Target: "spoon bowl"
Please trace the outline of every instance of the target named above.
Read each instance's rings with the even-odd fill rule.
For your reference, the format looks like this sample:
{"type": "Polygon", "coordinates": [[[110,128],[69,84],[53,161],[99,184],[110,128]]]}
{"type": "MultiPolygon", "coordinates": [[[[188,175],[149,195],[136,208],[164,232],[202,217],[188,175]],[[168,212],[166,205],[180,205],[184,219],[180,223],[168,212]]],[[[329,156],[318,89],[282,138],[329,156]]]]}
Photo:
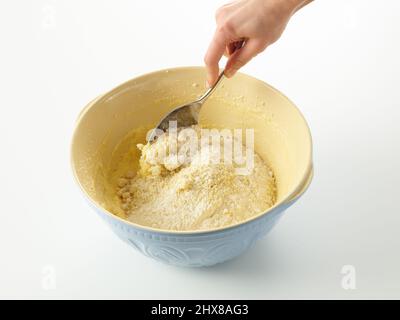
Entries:
{"type": "Polygon", "coordinates": [[[176,121],[176,127],[186,127],[198,124],[199,114],[202,106],[205,102],[215,90],[222,81],[224,77],[224,71],[222,71],[218,77],[215,83],[201,96],[196,100],[187,104],[177,107],[167,114],[151,132],[148,138],[148,143],[153,143],[161,133],[166,131],[169,127],[170,121],[176,121]]]}

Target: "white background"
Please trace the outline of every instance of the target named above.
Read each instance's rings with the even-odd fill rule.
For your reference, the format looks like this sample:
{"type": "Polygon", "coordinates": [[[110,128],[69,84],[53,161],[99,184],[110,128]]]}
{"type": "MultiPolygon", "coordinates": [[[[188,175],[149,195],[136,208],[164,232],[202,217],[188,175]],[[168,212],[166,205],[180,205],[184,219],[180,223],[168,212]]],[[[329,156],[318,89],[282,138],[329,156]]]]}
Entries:
{"type": "Polygon", "coordinates": [[[164,68],[188,65],[200,65],[214,29],[214,12],[224,1],[158,1],[112,0],[58,1],[52,0],[10,1],[0,3],[0,79],[1,83],[0,154],[0,298],[373,298],[400,298],[400,61],[400,1],[319,0],[300,11],[291,21],[281,40],[245,67],[243,71],[267,82],[281,90],[299,106],[310,124],[314,141],[315,177],[311,187],[301,200],[292,207],[272,232],[252,249],[236,260],[207,269],[181,269],[164,265],[144,257],[120,241],[85,203],[73,181],[69,164],[69,145],[76,117],[87,102],[124,81],[144,73],[164,68]],[[356,290],[344,290],[341,285],[343,265],[353,265],[356,271],[356,290]],[[46,286],[44,275],[54,271],[55,287],[46,286]]]}

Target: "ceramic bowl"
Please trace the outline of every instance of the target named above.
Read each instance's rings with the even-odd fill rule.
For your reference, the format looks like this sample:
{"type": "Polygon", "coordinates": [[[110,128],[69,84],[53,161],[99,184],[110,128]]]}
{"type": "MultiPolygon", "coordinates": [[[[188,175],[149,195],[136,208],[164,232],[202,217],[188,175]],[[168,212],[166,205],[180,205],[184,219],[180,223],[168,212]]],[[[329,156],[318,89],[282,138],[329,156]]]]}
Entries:
{"type": "Polygon", "coordinates": [[[113,212],[107,205],[106,193],[104,185],[107,178],[107,169],[110,165],[113,151],[118,143],[134,128],[154,126],[172,107],[193,100],[204,91],[205,70],[201,67],[183,67],[153,72],[133,79],[100,96],[86,106],[78,117],[72,141],[71,156],[73,173],[79,187],[91,206],[105,221],[117,236],[134,248],[147,256],[172,265],[190,267],[210,266],[234,258],[248,249],[260,238],[268,233],[287,209],[304,193],[312,179],[312,142],[309,128],[303,116],[293,103],[281,93],[262,81],[241,73],[230,79],[225,79],[223,83],[203,107],[200,117],[200,122],[210,127],[254,129],[256,152],[267,161],[274,171],[277,183],[277,202],[272,208],[238,224],[222,228],[204,231],[172,231],[156,229],[131,223],[113,212]]]}

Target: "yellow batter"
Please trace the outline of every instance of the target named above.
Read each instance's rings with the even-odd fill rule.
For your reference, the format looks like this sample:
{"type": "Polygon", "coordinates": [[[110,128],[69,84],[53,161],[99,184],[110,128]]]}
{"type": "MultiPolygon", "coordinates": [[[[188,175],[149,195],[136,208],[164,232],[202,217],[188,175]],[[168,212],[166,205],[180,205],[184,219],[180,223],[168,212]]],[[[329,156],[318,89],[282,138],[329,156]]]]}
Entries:
{"type": "MultiPolygon", "coordinates": [[[[227,226],[247,219],[266,210],[274,204],[276,197],[276,186],[274,176],[271,170],[267,165],[258,155],[254,154],[253,168],[247,175],[238,174],[237,169],[238,165],[221,160],[217,162],[217,151],[208,145],[199,142],[201,131],[199,127],[193,127],[191,133],[195,132],[198,140],[186,134],[185,139],[178,139],[175,146],[171,148],[171,135],[167,133],[160,137],[152,145],[134,145],[135,140],[131,134],[120,144],[115,153],[118,157],[117,165],[113,173],[112,185],[118,209],[113,211],[135,223],[156,228],[172,230],[201,230],[227,226]],[[194,151],[187,146],[193,146],[194,140],[199,147],[194,151]]],[[[245,152],[244,157],[249,156],[245,152]]]]}

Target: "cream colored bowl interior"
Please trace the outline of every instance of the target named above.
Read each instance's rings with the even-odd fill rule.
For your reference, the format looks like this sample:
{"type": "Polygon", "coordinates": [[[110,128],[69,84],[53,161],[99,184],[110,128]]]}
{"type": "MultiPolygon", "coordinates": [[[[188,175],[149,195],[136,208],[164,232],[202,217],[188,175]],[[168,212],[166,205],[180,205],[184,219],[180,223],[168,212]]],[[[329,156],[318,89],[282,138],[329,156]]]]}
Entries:
{"type": "MultiPolygon", "coordinates": [[[[127,82],[95,100],[84,109],[79,117],[72,144],[72,164],[78,182],[90,198],[101,206],[106,207],[109,194],[106,188],[112,153],[118,143],[134,128],[151,128],[173,107],[193,100],[204,91],[205,71],[200,66],[159,71],[145,75],[127,82]]],[[[299,110],[284,96],[276,90],[261,81],[243,74],[238,74],[231,79],[225,79],[223,83],[208,100],[201,112],[201,124],[207,127],[230,128],[255,128],[255,151],[271,166],[275,174],[277,183],[277,205],[295,196],[304,185],[311,173],[311,139],[309,129],[299,110]]],[[[139,136],[136,140],[143,140],[145,136],[139,136]]]]}

